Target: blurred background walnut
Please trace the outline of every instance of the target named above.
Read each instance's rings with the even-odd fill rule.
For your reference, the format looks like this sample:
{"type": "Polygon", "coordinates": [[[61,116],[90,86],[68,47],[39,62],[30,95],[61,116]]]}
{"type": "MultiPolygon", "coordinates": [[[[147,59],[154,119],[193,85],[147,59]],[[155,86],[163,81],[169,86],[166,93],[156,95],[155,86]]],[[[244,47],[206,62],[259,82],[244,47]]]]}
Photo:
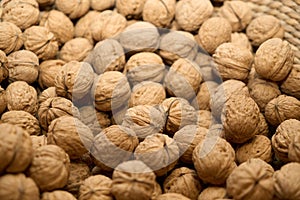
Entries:
{"type": "Polygon", "coordinates": [[[66,62],[77,61],[83,61],[89,54],[92,50],[93,49],[93,45],[90,43],[88,39],[84,38],[73,38],[75,39],[71,39],[64,44],[61,49],[59,53],[59,55],[60,59],[66,62]]]}
{"type": "Polygon", "coordinates": [[[157,196],[156,200],[190,200],[190,198],[184,196],[184,195],[176,193],[166,193],[162,194],[158,196],[157,196]]]}
{"type": "Polygon", "coordinates": [[[38,69],[39,73],[38,76],[38,80],[39,86],[43,89],[45,89],[49,87],[53,87],[54,85],[56,75],[58,74],[62,67],[65,63],[64,61],[57,59],[55,60],[48,60],[44,61],[39,65],[38,69]]]}
{"type": "Polygon", "coordinates": [[[65,14],[71,19],[76,19],[81,17],[88,12],[88,11],[90,7],[90,0],[80,0],[82,1],[74,0],[56,0],[55,3],[56,8],[61,11],[65,14]]]}
{"type": "Polygon", "coordinates": [[[42,8],[53,5],[55,2],[55,0],[36,0],[41,8],[42,8]]]}
{"type": "Polygon", "coordinates": [[[41,195],[41,200],[56,200],[60,199],[69,200],[76,200],[76,198],[70,193],[66,191],[60,190],[53,190],[55,191],[47,192],[43,192],[41,195]]]}
{"type": "Polygon", "coordinates": [[[11,52],[19,50],[23,45],[23,37],[22,32],[19,27],[17,27],[14,23],[3,21],[5,22],[0,22],[0,49],[6,53],[7,54],[11,53],[11,52]]]}
{"type": "Polygon", "coordinates": [[[91,0],[91,8],[94,10],[101,11],[109,9],[115,6],[115,4],[116,0],[91,0]]]}

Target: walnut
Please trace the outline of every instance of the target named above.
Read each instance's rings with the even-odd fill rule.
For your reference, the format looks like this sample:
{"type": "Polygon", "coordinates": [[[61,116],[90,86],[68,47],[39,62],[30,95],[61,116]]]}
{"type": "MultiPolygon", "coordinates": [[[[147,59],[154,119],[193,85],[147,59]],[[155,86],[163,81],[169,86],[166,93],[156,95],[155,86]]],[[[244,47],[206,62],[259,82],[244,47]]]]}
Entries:
{"type": "Polygon", "coordinates": [[[260,45],[256,53],[254,60],[254,66],[257,73],[264,78],[274,81],[280,81],[286,78],[291,70],[293,65],[294,55],[293,51],[291,47],[287,41],[284,41],[278,38],[274,38],[266,41],[260,45]]]}
{"type": "Polygon", "coordinates": [[[41,127],[46,131],[48,131],[48,128],[50,124],[53,120],[62,116],[73,116],[79,118],[80,114],[78,108],[74,106],[72,102],[69,100],[65,98],[59,97],[51,97],[46,100],[40,104],[40,106],[38,110],[38,115],[41,127]]]}
{"type": "Polygon", "coordinates": [[[182,97],[188,100],[195,98],[197,93],[199,89],[200,83],[202,82],[202,78],[199,66],[197,66],[197,64],[186,59],[181,58],[179,59],[173,63],[166,75],[164,81],[164,85],[166,88],[166,90],[170,96],[182,97]]]}
{"type": "Polygon", "coordinates": [[[94,22],[92,22],[90,27],[91,29],[92,36],[95,41],[101,41],[105,39],[117,37],[126,27],[127,23],[126,18],[122,15],[118,13],[111,10],[106,10],[102,12],[96,17],[94,22]]]}
{"type": "Polygon", "coordinates": [[[52,11],[42,13],[42,15],[40,21],[40,26],[43,26],[48,28],[55,36],[59,43],[59,44],[63,44],[70,40],[74,37],[74,27],[73,23],[63,12],[56,10],[50,10],[52,11]]]}
{"type": "Polygon", "coordinates": [[[198,115],[197,118],[197,125],[201,127],[209,129],[213,122],[213,120],[211,112],[206,110],[199,110],[197,111],[196,111],[198,115]]]}
{"type": "Polygon", "coordinates": [[[250,41],[253,46],[258,46],[262,44],[264,42],[271,38],[283,38],[284,34],[284,29],[281,24],[279,19],[271,15],[261,15],[252,20],[249,24],[246,30],[246,33],[250,41]]]}
{"type": "Polygon", "coordinates": [[[19,81],[24,81],[30,84],[36,81],[38,77],[39,57],[38,59],[37,55],[30,51],[26,50],[19,50],[21,51],[16,51],[10,54],[7,58],[8,62],[7,66],[9,73],[9,80],[10,82],[19,81]]]}
{"type": "Polygon", "coordinates": [[[205,188],[200,194],[198,197],[198,200],[214,200],[223,199],[227,197],[227,195],[226,188],[213,186],[208,186],[210,187],[205,188]]]}
{"type": "Polygon", "coordinates": [[[112,39],[106,39],[102,41],[98,43],[97,43],[92,52],[90,53],[91,59],[89,63],[91,64],[94,70],[97,74],[101,74],[107,71],[119,71],[123,70],[124,67],[126,62],[125,58],[125,54],[123,48],[120,43],[116,40],[112,39]]]}
{"type": "Polygon", "coordinates": [[[135,19],[139,19],[142,15],[143,8],[146,1],[147,0],[116,0],[116,5],[115,5],[118,12],[123,15],[127,18],[130,19],[134,18],[135,19]]]}
{"type": "Polygon", "coordinates": [[[4,51],[0,50],[0,83],[5,80],[8,76],[9,75],[8,68],[8,60],[6,55],[4,51]]]}
{"type": "Polygon", "coordinates": [[[288,159],[293,162],[299,162],[300,160],[300,147],[299,149],[300,141],[300,134],[296,134],[291,140],[289,146],[288,155],[288,159]]]}
{"type": "Polygon", "coordinates": [[[188,0],[184,1],[179,1],[176,5],[176,12],[175,17],[178,24],[183,30],[191,32],[196,31],[198,31],[202,23],[210,17],[213,13],[213,7],[212,3],[208,0],[201,1],[195,0],[188,0]]]}
{"type": "Polygon", "coordinates": [[[206,135],[211,136],[217,136],[221,138],[225,139],[225,133],[224,126],[221,124],[219,124],[215,122],[213,122],[209,128],[208,130],[208,134],[206,135]]]}
{"type": "Polygon", "coordinates": [[[62,67],[65,63],[63,60],[57,59],[55,60],[48,60],[44,61],[39,65],[38,72],[39,72],[38,76],[38,80],[39,86],[43,89],[45,89],[49,87],[53,87],[54,85],[56,75],[59,73],[62,67]]]}
{"type": "Polygon", "coordinates": [[[10,22],[7,22],[3,21],[5,22],[0,22],[0,49],[6,53],[7,54],[19,50],[23,45],[23,37],[22,32],[19,27],[18,27],[14,24],[10,22]]]}
{"type": "Polygon", "coordinates": [[[259,115],[259,122],[256,128],[255,133],[256,135],[260,135],[269,136],[269,127],[267,122],[263,114],[261,112],[259,115]]]}
{"type": "Polygon", "coordinates": [[[300,134],[300,121],[299,121],[295,119],[288,119],[290,120],[286,120],[280,124],[277,128],[275,133],[272,137],[272,146],[275,154],[278,159],[284,162],[288,162],[289,161],[288,156],[289,151],[289,147],[296,136],[300,134]]]}
{"type": "Polygon", "coordinates": [[[247,49],[251,51],[252,53],[253,51],[252,46],[246,34],[245,33],[235,32],[231,34],[231,43],[234,43],[232,44],[238,45],[247,49]]]}
{"type": "Polygon", "coordinates": [[[23,111],[19,110],[21,111],[10,111],[3,113],[3,115],[1,117],[1,121],[5,123],[8,123],[20,126],[21,127],[29,133],[27,134],[34,135],[39,135],[41,130],[40,129],[39,122],[34,116],[27,112],[23,111]]]}
{"type": "Polygon", "coordinates": [[[230,42],[231,40],[231,36],[232,28],[229,22],[229,21],[224,18],[218,17],[213,17],[208,19],[204,22],[200,28],[197,36],[199,41],[199,45],[205,49],[208,53],[213,54],[218,46],[222,44],[223,43],[230,42]]]}
{"type": "Polygon", "coordinates": [[[166,97],[166,94],[165,89],[162,85],[162,84],[150,81],[144,81],[134,86],[132,90],[131,96],[129,100],[129,107],[133,107],[139,105],[158,105],[163,102],[163,101],[166,97]]]}
{"type": "Polygon", "coordinates": [[[16,81],[10,84],[9,84],[6,90],[7,100],[7,106],[8,110],[22,110],[34,115],[36,112],[38,108],[37,98],[37,94],[36,90],[25,82],[23,81],[16,81]]]}
{"type": "Polygon", "coordinates": [[[299,82],[299,78],[300,69],[300,65],[294,65],[291,70],[289,74],[285,80],[283,82],[280,87],[280,88],[282,92],[295,97],[299,99],[300,99],[300,91],[298,86],[299,82]]]}
{"type": "Polygon", "coordinates": [[[155,199],[158,200],[191,200],[190,198],[186,197],[183,195],[176,193],[165,193],[160,195],[155,199]]]}
{"type": "MultiPolygon", "coordinates": [[[[207,81],[202,83],[201,83],[199,87],[199,90],[196,97],[193,100],[191,104],[196,110],[210,110],[210,103],[212,96],[214,93],[218,85],[216,82],[211,81],[207,81]]],[[[205,75],[203,75],[202,76],[205,80],[205,75]]],[[[201,72],[202,74],[202,70],[201,68],[201,72]]]]}
{"type": "Polygon", "coordinates": [[[32,143],[29,135],[27,131],[16,125],[5,123],[1,123],[0,128],[1,146],[0,146],[2,154],[1,155],[0,173],[4,172],[11,173],[16,173],[25,171],[30,164],[32,160],[33,155],[32,143]]]}
{"type": "Polygon", "coordinates": [[[78,200],[92,200],[96,199],[107,200],[113,200],[113,197],[111,193],[112,181],[111,179],[103,175],[94,175],[96,176],[91,176],[84,180],[79,190],[79,196],[78,200]]]}
{"type": "Polygon", "coordinates": [[[248,6],[246,2],[240,1],[225,1],[222,7],[220,8],[219,13],[220,16],[227,19],[230,23],[232,27],[232,31],[237,32],[244,30],[251,21],[252,19],[252,11],[250,7],[248,6]]]}
{"type": "Polygon", "coordinates": [[[36,0],[10,0],[8,1],[2,1],[1,5],[2,11],[2,15],[1,17],[3,21],[11,22],[23,30],[37,23],[39,19],[39,6],[36,0]]]}
{"type": "Polygon", "coordinates": [[[93,49],[93,45],[90,43],[88,39],[84,38],[75,38],[66,42],[62,47],[59,54],[60,59],[61,59],[66,62],[77,61],[83,61],[89,54],[92,50],[93,49]]]}
{"type": "Polygon", "coordinates": [[[193,163],[192,158],[193,151],[197,145],[199,143],[203,140],[204,140],[208,132],[208,129],[194,125],[188,125],[186,126],[185,126],[179,130],[174,134],[173,138],[176,142],[179,148],[180,152],[180,160],[185,163],[191,164],[193,163]]]}
{"type": "MultiPolygon", "coordinates": [[[[75,162],[77,163],[70,163],[70,174],[67,185],[66,185],[64,189],[73,194],[76,198],[78,197],[79,189],[82,184],[84,180],[90,176],[90,170],[87,164],[78,162],[80,163],[75,162]]],[[[60,198],[63,199],[65,198],[60,198]]]]}
{"type": "Polygon", "coordinates": [[[32,147],[34,150],[41,146],[47,145],[47,139],[45,135],[38,135],[40,136],[34,135],[29,136],[31,137],[32,143],[32,147]]]}
{"type": "Polygon", "coordinates": [[[300,173],[300,164],[295,162],[293,162],[285,165],[281,167],[281,169],[275,172],[273,178],[274,176],[274,182],[275,196],[279,199],[299,199],[300,197],[300,184],[299,186],[300,179],[299,181],[300,173]]]}
{"type": "Polygon", "coordinates": [[[55,3],[56,8],[61,11],[65,14],[71,19],[76,19],[81,17],[86,14],[89,10],[90,6],[90,0],[79,0],[81,1],[75,0],[56,0],[55,3]]]}
{"type": "Polygon", "coordinates": [[[134,157],[138,160],[142,161],[154,171],[157,176],[162,176],[166,174],[167,172],[172,170],[175,166],[177,162],[180,155],[179,148],[174,140],[166,135],[157,133],[149,136],[144,139],[136,148],[134,153],[134,157]]]}
{"type": "Polygon", "coordinates": [[[160,82],[164,79],[165,67],[162,58],[158,55],[154,53],[146,52],[141,52],[143,53],[138,53],[130,57],[125,66],[124,71],[125,74],[132,85],[135,85],[141,82],[146,81],[160,82]]]}
{"type": "Polygon", "coordinates": [[[24,46],[26,50],[29,50],[35,53],[38,57],[39,58],[43,60],[47,60],[55,57],[58,51],[58,43],[54,35],[48,28],[40,26],[32,26],[24,31],[24,46]]]}
{"type": "Polygon", "coordinates": [[[113,182],[111,191],[114,196],[117,200],[125,200],[129,199],[134,200],[147,200],[151,197],[154,190],[155,185],[156,181],[155,180],[156,176],[150,168],[141,161],[135,160],[124,162],[117,166],[113,173],[112,178],[113,182]]]}
{"type": "Polygon", "coordinates": [[[125,105],[117,109],[113,110],[112,114],[113,114],[111,118],[112,124],[117,125],[121,125],[123,121],[125,115],[127,111],[128,107],[129,106],[125,105]]]}
{"type": "Polygon", "coordinates": [[[55,0],[36,0],[41,8],[42,8],[53,5],[55,2],[55,0]]]}
{"type": "Polygon", "coordinates": [[[130,97],[131,93],[131,89],[127,79],[125,75],[120,72],[116,71],[109,71],[102,74],[101,74],[96,78],[93,85],[91,94],[93,99],[94,99],[95,108],[100,111],[113,111],[121,107],[125,104],[126,104],[130,97]]]}
{"type": "Polygon", "coordinates": [[[171,97],[164,100],[161,105],[161,109],[165,112],[167,119],[166,117],[165,131],[170,134],[172,135],[173,134],[181,128],[187,125],[194,124],[196,124],[197,118],[197,114],[194,109],[189,103],[188,101],[182,98],[175,97],[171,97]]]}
{"type": "Polygon", "coordinates": [[[258,78],[256,78],[248,84],[248,86],[251,98],[255,100],[255,101],[259,107],[261,112],[265,112],[265,108],[268,103],[273,99],[281,95],[281,93],[278,86],[275,82],[273,82],[258,78]]]}
{"type": "Polygon", "coordinates": [[[134,150],[139,143],[138,139],[135,133],[130,129],[123,126],[113,125],[109,127],[102,130],[99,134],[95,136],[90,151],[91,154],[94,158],[95,164],[101,168],[105,171],[111,171],[118,165],[123,162],[131,159],[134,150]]]}
{"type": "Polygon", "coordinates": [[[183,195],[191,199],[192,200],[197,200],[197,198],[202,189],[202,187],[199,179],[195,170],[190,169],[186,167],[181,167],[172,171],[172,172],[164,181],[163,186],[165,193],[178,193],[183,195]]]}
{"type": "Polygon", "coordinates": [[[158,196],[162,194],[162,190],[160,184],[157,182],[155,182],[154,186],[154,190],[152,194],[151,199],[152,200],[156,199],[158,196]]]}
{"type": "Polygon", "coordinates": [[[7,106],[8,100],[7,102],[7,97],[6,92],[0,85],[0,114],[2,114],[5,110],[7,106]]]}
{"type": "Polygon", "coordinates": [[[33,179],[36,183],[41,191],[49,191],[60,188],[64,187],[67,183],[69,175],[69,168],[70,162],[68,154],[64,150],[58,146],[54,145],[45,145],[35,149],[34,156],[31,164],[28,170],[29,177],[33,179]]]}
{"type": "Polygon", "coordinates": [[[41,200],[57,200],[61,199],[68,200],[76,200],[76,198],[70,193],[66,191],[60,190],[53,190],[55,191],[47,192],[42,193],[41,198],[41,200]]]}
{"type": "Polygon", "coordinates": [[[87,95],[89,93],[93,83],[94,72],[90,64],[89,64],[85,62],[71,61],[62,66],[62,67],[60,71],[57,75],[55,79],[55,83],[54,84],[56,88],[56,92],[58,96],[60,96],[65,97],[74,101],[81,99],[87,95]]]}
{"type": "Polygon", "coordinates": [[[232,43],[224,43],[217,47],[213,56],[218,71],[223,80],[233,79],[242,80],[246,80],[249,74],[252,64],[253,60],[253,56],[251,51],[245,48],[238,45],[236,45],[232,43]]]}
{"type": "Polygon", "coordinates": [[[10,200],[18,199],[22,198],[22,200],[40,200],[40,195],[39,190],[35,182],[30,178],[21,173],[17,174],[6,174],[0,177],[0,198],[3,199],[12,199],[10,200]]]}
{"type": "Polygon", "coordinates": [[[274,185],[273,176],[274,170],[271,165],[268,164],[262,160],[257,158],[253,158],[243,163],[233,170],[233,171],[228,178],[226,182],[227,188],[227,193],[235,199],[243,199],[247,200],[254,199],[260,199],[273,200],[274,190],[274,185]]]}
{"type": "Polygon", "coordinates": [[[206,137],[206,139],[201,141],[196,147],[193,152],[193,156],[192,157],[195,168],[200,179],[205,182],[210,183],[216,185],[220,185],[226,182],[227,178],[236,167],[236,163],[234,162],[235,158],[235,154],[234,150],[229,143],[225,140],[219,137],[206,137]]]}
{"type": "Polygon", "coordinates": [[[54,87],[50,87],[42,91],[38,97],[38,101],[39,105],[45,101],[50,98],[57,97],[56,90],[56,88],[54,87]]]}
{"type": "Polygon", "coordinates": [[[275,98],[268,103],[265,108],[265,117],[268,122],[273,126],[277,126],[282,122],[288,119],[295,119],[300,120],[300,101],[295,98],[295,97],[284,95],[280,95],[276,98],[275,98]]]}
{"type": "Polygon", "coordinates": [[[146,1],[144,5],[142,14],[143,18],[144,21],[149,22],[155,25],[155,26],[163,28],[164,27],[169,27],[175,15],[176,1],[177,0],[155,0],[149,1],[151,0],[146,1]]]}
{"type": "Polygon", "coordinates": [[[102,11],[109,9],[115,6],[115,1],[117,0],[91,0],[91,7],[93,10],[102,11]]]}
{"type": "Polygon", "coordinates": [[[83,154],[87,153],[90,148],[92,144],[93,136],[92,131],[84,124],[78,119],[71,116],[62,116],[54,120],[53,120],[49,126],[47,136],[47,144],[54,144],[64,149],[69,156],[71,160],[80,158],[83,154]]]}
{"type": "Polygon", "coordinates": [[[161,36],[159,50],[159,55],[164,59],[166,63],[171,65],[174,62],[180,58],[185,58],[191,60],[193,60],[196,56],[197,52],[197,48],[198,46],[192,34],[188,32],[178,31],[171,31],[161,36]]]}

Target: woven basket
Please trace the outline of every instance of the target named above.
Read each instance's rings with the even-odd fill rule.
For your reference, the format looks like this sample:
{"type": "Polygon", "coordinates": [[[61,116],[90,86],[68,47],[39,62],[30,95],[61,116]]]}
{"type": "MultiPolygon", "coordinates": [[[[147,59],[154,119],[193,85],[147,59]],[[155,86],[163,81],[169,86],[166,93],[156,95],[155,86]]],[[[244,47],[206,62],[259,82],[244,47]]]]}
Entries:
{"type": "Polygon", "coordinates": [[[251,7],[254,13],[254,18],[260,15],[267,14],[272,15],[280,20],[285,30],[284,39],[288,41],[292,45],[295,52],[295,57],[294,64],[300,64],[300,0],[243,0],[251,7]]]}

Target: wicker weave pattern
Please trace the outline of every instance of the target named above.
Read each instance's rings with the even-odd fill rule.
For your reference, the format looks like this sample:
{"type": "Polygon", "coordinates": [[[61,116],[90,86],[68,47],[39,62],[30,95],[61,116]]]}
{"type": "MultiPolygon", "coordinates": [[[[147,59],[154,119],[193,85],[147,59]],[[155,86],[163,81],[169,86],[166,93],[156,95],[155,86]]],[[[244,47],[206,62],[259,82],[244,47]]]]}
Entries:
{"type": "Polygon", "coordinates": [[[295,51],[295,63],[300,64],[300,0],[243,0],[252,8],[255,17],[263,14],[267,14],[272,15],[281,20],[283,27],[284,25],[285,33],[284,39],[289,41],[295,51]]]}

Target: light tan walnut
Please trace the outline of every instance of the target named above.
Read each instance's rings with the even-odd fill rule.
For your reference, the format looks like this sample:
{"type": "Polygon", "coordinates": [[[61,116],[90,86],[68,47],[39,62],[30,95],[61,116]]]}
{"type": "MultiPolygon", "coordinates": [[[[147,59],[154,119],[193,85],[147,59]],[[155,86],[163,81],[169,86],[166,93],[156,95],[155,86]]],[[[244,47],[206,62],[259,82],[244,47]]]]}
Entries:
{"type": "Polygon", "coordinates": [[[181,194],[175,193],[165,193],[160,195],[155,199],[158,200],[191,200],[191,199],[181,194]]]}
{"type": "Polygon", "coordinates": [[[49,192],[45,192],[41,194],[41,200],[58,200],[62,199],[67,200],[76,200],[76,198],[70,193],[66,191],[60,190],[56,190],[49,192]]]}
{"type": "Polygon", "coordinates": [[[90,6],[90,0],[79,0],[81,1],[75,0],[56,0],[55,3],[56,8],[61,11],[65,14],[71,19],[76,19],[81,17],[86,14],[89,10],[90,6]]]}
{"type": "Polygon", "coordinates": [[[226,188],[213,186],[208,186],[210,187],[205,188],[200,194],[198,197],[198,200],[214,200],[223,199],[227,197],[227,195],[226,188]]]}
{"type": "Polygon", "coordinates": [[[270,132],[269,131],[269,126],[265,118],[264,114],[260,113],[259,116],[259,122],[256,128],[255,134],[258,135],[263,135],[268,137],[270,132]]]}
{"type": "MultiPolygon", "coordinates": [[[[210,106],[211,99],[218,85],[216,82],[210,81],[206,81],[200,84],[202,85],[199,86],[199,90],[196,97],[193,100],[191,104],[196,110],[209,110],[211,109],[210,106]]],[[[202,67],[201,72],[203,75],[202,74],[203,79],[206,79],[206,77],[202,72],[203,72],[202,67]]]]}
{"type": "Polygon", "coordinates": [[[116,4],[115,6],[118,12],[123,15],[127,18],[130,19],[135,18],[133,19],[137,19],[141,18],[143,10],[144,5],[146,0],[116,0],[116,4]]]}
{"type": "Polygon", "coordinates": [[[47,145],[47,139],[45,135],[40,135],[38,136],[34,135],[29,136],[31,137],[32,142],[32,146],[34,150],[41,146],[47,145]]]}
{"type": "Polygon", "coordinates": [[[45,89],[49,87],[53,87],[54,85],[56,75],[58,74],[62,67],[65,63],[64,61],[57,59],[55,60],[48,60],[44,61],[39,65],[38,70],[38,80],[39,86],[43,89],[45,89]]]}
{"type": "Polygon", "coordinates": [[[239,32],[235,32],[231,34],[231,43],[236,44],[234,45],[238,45],[247,49],[251,51],[252,53],[253,51],[252,46],[249,40],[249,39],[245,33],[239,32]]]}
{"type": "Polygon", "coordinates": [[[36,0],[41,8],[42,8],[53,5],[55,2],[55,0],[36,0]]]}
{"type": "Polygon", "coordinates": [[[283,82],[280,87],[281,91],[286,94],[293,96],[299,99],[300,99],[300,91],[298,85],[300,84],[299,80],[300,70],[300,65],[294,65],[291,70],[289,74],[285,80],[283,82]]]}
{"type": "Polygon", "coordinates": [[[115,4],[116,0],[91,0],[91,8],[94,10],[100,11],[107,10],[115,6],[115,4]]]}
{"type": "Polygon", "coordinates": [[[8,62],[7,57],[4,51],[0,50],[0,83],[5,80],[6,80],[9,74],[8,69],[8,62]]]}
{"type": "Polygon", "coordinates": [[[196,111],[198,115],[197,118],[197,125],[204,128],[209,129],[213,123],[213,118],[211,112],[206,110],[199,110],[197,111],[196,111]]]}
{"type": "Polygon", "coordinates": [[[89,54],[92,50],[93,49],[93,45],[90,43],[88,39],[84,38],[75,38],[66,42],[62,47],[59,53],[59,55],[60,59],[66,62],[77,61],[83,61],[89,54]]]}
{"type": "Polygon", "coordinates": [[[289,146],[288,155],[288,159],[293,162],[300,162],[300,134],[296,134],[291,140],[289,146]]]}
{"type": "Polygon", "coordinates": [[[48,99],[51,98],[57,97],[56,90],[56,88],[54,87],[50,87],[46,89],[41,92],[38,97],[38,101],[39,105],[48,99]]]}
{"type": "Polygon", "coordinates": [[[22,32],[19,27],[17,27],[14,23],[10,22],[7,22],[3,21],[5,22],[0,22],[0,49],[6,53],[7,54],[19,50],[23,45],[23,37],[22,32]]]}

